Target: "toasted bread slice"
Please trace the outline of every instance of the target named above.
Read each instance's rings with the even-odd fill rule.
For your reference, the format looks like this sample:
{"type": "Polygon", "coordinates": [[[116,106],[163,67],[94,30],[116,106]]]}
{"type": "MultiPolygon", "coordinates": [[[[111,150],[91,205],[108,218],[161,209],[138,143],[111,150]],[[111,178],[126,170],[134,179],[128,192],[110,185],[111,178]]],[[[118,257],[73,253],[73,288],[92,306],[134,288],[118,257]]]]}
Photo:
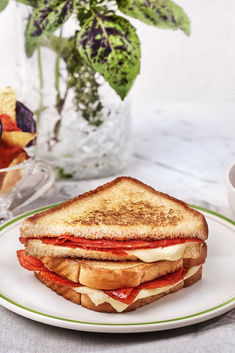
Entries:
{"type": "Polygon", "coordinates": [[[126,262],[116,263],[101,261],[82,261],[49,257],[41,258],[42,262],[52,271],[74,282],[79,283],[91,288],[109,290],[113,289],[135,287],[142,283],[152,280],[159,277],[176,271],[183,267],[183,259],[174,262],[164,261],[160,261],[156,263],[148,264],[137,262],[126,262]]]}
{"type": "Polygon", "coordinates": [[[52,257],[50,256],[41,257],[40,259],[47,268],[61,276],[74,282],[83,284],[85,286],[97,289],[112,290],[112,289],[123,288],[136,287],[142,283],[154,280],[159,277],[176,271],[183,267],[188,268],[199,265],[205,262],[207,254],[207,248],[205,243],[198,258],[192,259],[181,259],[177,261],[160,261],[152,263],[134,262],[121,262],[97,261],[76,259],[52,257]]]}
{"type": "MultiPolygon", "coordinates": [[[[81,294],[77,293],[74,289],[66,287],[59,285],[47,280],[40,276],[40,273],[35,273],[35,275],[41,282],[54,291],[58,294],[64,296],[64,298],[73,302],[80,304],[84,307],[91,310],[102,312],[113,313],[117,313],[117,311],[111,304],[107,302],[97,305],[93,303],[88,294],[81,294]]],[[[130,305],[126,307],[123,311],[124,312],[135,310],[140,307],[148,304],[152,303],[163,296],[170,293],[175,292],[184,287],[189,286],[193,284],[197,281],[201,279],[202,273],[202,265],[192,276],[186,279],[179,282],[174,286],[160,293],[155,295],[151,295],[137,300],[130,305]]]]}
{"type": "Polygon", "coordinates": [[[196,258],[184,258],[183,261],[183,267],[186,268],[190,268],[197,265],[202,264],[206,261],[207,255],[207,246],[205,242],[201,248],[201,252],[200,255],[196,258]]]}
{"type": "Polygon", "coordinates": [[[157,260],[155,258],[153,261],[153,256],[149,259],[144,259],[146,255],[153,252],[151,249],[144,249],[140,254],[139,249],[133,253],[133,251],[126,251],[122,255],[107,251],[101,251],[89,250],[78,248],[73,248],[61,246],[44,244],[41,240],[37,239],[32,239],[27,242],[26,247],[26,254],[32,256],[41,256],[66,257],[78,258],[93,259],[111,261],[129,261],[142,260],[142,257],[144,262],[151,262],[162,260],[171,260],[177,260],[182,257],[185,258],[196,258],[200,255],[201,251],[202,244],[197,242],[188,242],[185,248],[185,244],[180,244],[175,248],[174,253],[174,258],[172,259],[170,255],[161,251],[162,247],[157,249],[157,260]],[[182,252],[178,253],[178,247],[182,245],[182,252]],[[143,251],[145,255],[143,257],[143,251]]]}
{"type": "Polygon", "coordinates": [[[78,237],[93,239],[104,239],[127,240],[136,239],[155,240],[169,238],[196,238],[204,240],[207,238],[208,232],[207,224],[203,215],[192,209],[185,203],[167,195],[159,192],[139,181],[129,177],[120,177],[94,190],[74,198],[58,206],[25,219],[21,228],[21,237],[40,237],[44,236],[55,237],[65,234],[69,234],[78,237]]]}

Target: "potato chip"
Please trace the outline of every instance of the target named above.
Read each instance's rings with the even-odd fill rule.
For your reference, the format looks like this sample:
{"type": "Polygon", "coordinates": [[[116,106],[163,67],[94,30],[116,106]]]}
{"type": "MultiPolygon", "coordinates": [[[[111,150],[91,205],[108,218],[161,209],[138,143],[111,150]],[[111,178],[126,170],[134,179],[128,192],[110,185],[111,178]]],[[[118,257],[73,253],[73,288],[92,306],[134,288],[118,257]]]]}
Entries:
{"type": "Polygon", "coordinates": [[[0,144],[0,169],[5,168],[7,168],[16,157],[22,152],[22,148],[17,146],[11,147],[4,145],[1,141],[0,144]]]}
{"type": "Polygon", "coordinates": [[[1,90],[0,91],[0,114],[4,114],[3,113],[7,114],[11,117],[14,122],[16,122],[16,93],[11,87],[7,87],[1,90]]]}
{"type": "MultiPolygon", "coordinates": [[[[0,194],[5,193],[11,190],[16,184],[16,183],[20,181],[23,176],[21,168],[2,173],[0,172],[0,194]]],[[[21,151],[13,160],[8,167],[12,167],[19,164],[24,162],[25,160],[29,158],[25,151],[21,150],[21,151]]]]}
{"type": "Polygon", "coordinates": [[[3,131],[1,140],[4,143],[8,146],[18,146],[22,148],[25,148],[28,144],[31,141],[36,137],[37,133],[33,133],[17,131],[10,131],[5,132],[3,131]]]}
{"type": "Polygon", "coordinates": [[[0,120],[2,124],[2,130],[5,131],[22,131],[16,124],[9,115],[5,114],[0,114],[0,120]]]}
{"type": "Polygon", "coordinates": [[[33,113],[22,103],[18,101],[17,100],[16,107],[16,117],[17,125],[21,130],[25,132],[29,132],[33,133],[36,132],[36,123],[33,117],[33,113]]]}

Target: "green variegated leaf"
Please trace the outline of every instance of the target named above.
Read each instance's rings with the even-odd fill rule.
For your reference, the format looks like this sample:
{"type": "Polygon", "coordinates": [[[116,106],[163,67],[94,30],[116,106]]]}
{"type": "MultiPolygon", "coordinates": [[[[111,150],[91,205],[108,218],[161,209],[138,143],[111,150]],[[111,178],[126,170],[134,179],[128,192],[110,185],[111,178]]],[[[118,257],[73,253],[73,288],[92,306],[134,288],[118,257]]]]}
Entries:
{"type": "Polygon", "coordinates": [[[0,0],[0,13],[2,11],[7,7],[9,0],[0,0]]]}
{"type": "Polygon", "coordinates": [[[28,28],[29,28],[31,21],[32,14],[31,16],[30,14],[28,21],[25,32],[25,48],[26,54],[29,58],[30,57],[33,55],[34,51],[36,48],[38,43],[37,38],[32,38],[30,37],[28,28]]]}
{"type": "Polygon", "coordinates": [[[34,9],[31,16],[30,16],[26,30],[26,39],[25,46],[27,55],[31,56],[41,37],[47,34],[53,33],[57,29],[68,19],[73,12],[74,6],[74,0],[43,0],[44,5],[38,8],[34,9]]]}
{"type": "Polygon", "coordinates": [[[98,72],[103,75],[110,85],[119,95],[123,99],[124,99],[131,87],[140,69],[140,43],[134,27],[125,19],[113,14],[107,16],[93,13],[93,15],[84,25],[78,34],[77,39],[77,47],[81,56],[98,72]]]}
{"type": "Polygon", "coordinates": [[[180,28],[186,35],[190,35],[190,21],[189,19],[181,7],[169,0],[117,0],[119,10],[126,14],[130,16],[138,19],[148,24],[156,26],[162,28],[175,30],[180,28]]]}
{"type": "Polygon", "coordinates": [[[78,0],[75,5],[75,8],[79,9],[82,8],[90,8],[90,0],[78,0]]]}
{"type": "Polygon", "coordinates": [[[37,7],[38,3],[38,2],[42,1],[41,2],[44,0],[16,0],[17,2],[27,5],[34,7],[37,7]]]}

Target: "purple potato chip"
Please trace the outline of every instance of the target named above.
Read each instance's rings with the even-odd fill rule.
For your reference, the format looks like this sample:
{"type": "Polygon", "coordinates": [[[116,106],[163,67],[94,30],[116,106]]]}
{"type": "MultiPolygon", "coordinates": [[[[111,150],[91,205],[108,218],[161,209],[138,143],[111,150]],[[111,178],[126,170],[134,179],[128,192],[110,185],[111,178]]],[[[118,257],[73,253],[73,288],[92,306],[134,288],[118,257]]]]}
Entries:
{"type": "MultiPolygon", "coordinates": [[[[28,132],[32,133],[36,132],[36,125],[35,121],[33,117],[33,113],[22,103],[18,101],[17,100],[16,107],[16,118],[17,126],[24,132],[28,132]]],[[[29,143],[26,147],[29,147],[35,144],[36,138],[30,142],[29,143]]]]}
{"type": "Polygon", "coordinates": [[[0,139],[2,135],[2,129],[3,131],[1,119],[0,122],[0,139]]]}
{"type": "Polygon", "coordinates": [[[17,126],[24,132],[28,132],[32,133],[36,132],[36,125],[35,121],[33,117],[33,113],[23,104],[21,102],[17,101],[16,106],[16,118],[17,126]]]}

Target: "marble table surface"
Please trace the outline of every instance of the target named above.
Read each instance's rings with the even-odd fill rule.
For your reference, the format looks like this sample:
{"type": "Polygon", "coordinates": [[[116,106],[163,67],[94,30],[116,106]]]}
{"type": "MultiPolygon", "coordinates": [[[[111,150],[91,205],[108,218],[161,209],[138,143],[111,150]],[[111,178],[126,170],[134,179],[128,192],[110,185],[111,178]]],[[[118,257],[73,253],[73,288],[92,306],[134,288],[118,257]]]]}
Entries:
{"type": "MultiPolygon", "coordinates": [[[[153,102],[143,105],[134,104],[132,108],[133,120],[132,136],[133,142],[133,158],[128,168],[119,174],[133,176],[158,189],[193,204],[202,206],[218,212],[235,220],[228,206],[225,184],[225,175],[228,165],[235,160],[235,104],[229,103],[210,103],[206,104],[190,103],[182,103],[162,104],[153,102]]],[[[235,309],[224,315],[200,324],[168,331],[126,335],[122,334],[99,334],[71,331],[49,326],[32,321],[16,315],[0,307],[0,353],[15,353],[84,352],[105,352],[120,353],[124,351],[127,353],[149,351],[182,353],[182,349],[195,353],[199,352],[228,353],[234,352],[235,342],[235,309]]],[[[107,181],[113,179],[113,176],[93,180],[73,181],[57,181],[55,186],[45,196],[23,209],[18,209],[15,214],[47,204],[55,202],[82,193],[107,181]]]]}

